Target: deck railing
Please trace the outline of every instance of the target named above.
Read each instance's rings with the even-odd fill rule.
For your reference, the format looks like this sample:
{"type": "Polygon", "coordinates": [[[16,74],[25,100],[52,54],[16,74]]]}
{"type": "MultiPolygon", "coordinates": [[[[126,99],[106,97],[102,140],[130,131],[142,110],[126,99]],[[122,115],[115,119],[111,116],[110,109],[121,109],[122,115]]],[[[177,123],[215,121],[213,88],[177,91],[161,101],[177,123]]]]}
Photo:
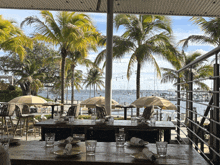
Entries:
{"type": "Polygon", "coordinates": [[[219,104],[219,77],[220,79],[219,73],[218,54],[220,51],[220,47],[218,47],[204,55],[177,71],[179,76],[177,83],[177,141],[180,143],[190,143],[207,161],[211,164],[220,164],[220,153],[219,148],[220,148],[219,144],[220,138],[220,124],[219,120],[220,118],[219,113],[220,109],[219,104]],[[199,79],[194,78],[193,70],[193,66],[201,62],[206,60],[206,62],[211,62],[210,58],[214,58],[213,71],[213,76],[205,78],[199,79]],[[198,104],[205,105],[206,107],[204,114],[198,113],[199,109],[196,110],[193,105],[195,102],[193,99],[193,94],[198,92],[208,94],[206,93],[212,94],[208,104],[199,102],[195,103],[198,104]],[[193,89],[196,82],[203,82],[206,81],[212,81],[213,85],[213,89],[208,91],[198,90],[193,89]],[[188,110],[188,116],[185,122],[181,122],[180,118],[181,110],[188,110]],[[181,80],[181,72],[187,72],[188,74],[187,80],[183,82],[181,80]],[[205,120],[207,120],[211,123],[206,127],[204,124],[205,120]],[[204,152],[205,145],[209,150],[209,154],[204,152]],[[186,97],[185,99],[181,98],[181,93],[185,93],[186,97]],[[208,135],[210,137],[209,142],[205,139],[205,135],[208,135]],[[181,131],[187,138],[182,138],[180,135],[181,131]],[[181,128],[186,127],[188,134],[181,128]],[[199,121],[197,120],[197,116],[200,116],[202,119],[199,121]],[[183,87],[184,84],[185,86],[184,90],[181,90],[181,86],[183,87]],[[186,106],[181,105],[186,103],[186,106]],[[184,140],[188,138],[188,141],[184,140]]]}

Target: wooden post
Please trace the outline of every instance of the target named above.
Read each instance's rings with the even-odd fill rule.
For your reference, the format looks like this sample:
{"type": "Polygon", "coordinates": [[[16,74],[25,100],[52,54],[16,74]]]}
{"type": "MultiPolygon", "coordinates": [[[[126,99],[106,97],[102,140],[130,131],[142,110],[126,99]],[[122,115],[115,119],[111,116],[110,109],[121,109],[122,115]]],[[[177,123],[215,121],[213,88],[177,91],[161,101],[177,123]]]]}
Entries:
{"type": "Polygon", "coordinates": [[[111,115],[111,111],[112,105],[111,101],[112,99],[112,66],[113,46],[113,2],[115,1],[111,0],[107,0],[107,49],[106,66],[105,84],[105,107],[108,115],[111,115]]]}

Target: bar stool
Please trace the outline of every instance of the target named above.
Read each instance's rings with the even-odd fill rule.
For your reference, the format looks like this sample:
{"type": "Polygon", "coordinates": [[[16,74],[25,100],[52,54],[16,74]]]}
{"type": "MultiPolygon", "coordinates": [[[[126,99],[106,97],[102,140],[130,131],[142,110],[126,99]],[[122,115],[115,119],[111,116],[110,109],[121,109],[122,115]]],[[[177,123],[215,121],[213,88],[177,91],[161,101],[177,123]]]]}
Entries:
{"type": "Polygon", "coordinates": [[[26,141],[27,141],[28,132],[29,128],[29,121],[31,121],[32,120],[34,133],[34,134],[36,138],[36,134],[34,124],[35,124],[34,115],[31,115],[29,112],[29,107],[28,105],[24,105],[22,109],[22,114],[20,110],[20,109],[16,104],[15,108],[15,112],[17,117],[18,117],[18,121],[14,131],[14,136],[16,133],[16,131],[18,127],[18,126],[20,122],[20,132],[22,137],[24,129],[26,130],[26,141]],[[24,122],[23,126],[23,130],[21,127],[22,127],[22,123],[21,120],[25,121],[24,122]],[[28,119],[32,119],[30,120],[28,119]],[[25,128],[26,126],[26,129],[25,128]]]}
{"type": "Polygon", "coordinates": [[[1,107],[0,111],[0,115],[2,118],[2,128],[1,128],[3,131],[4,133],[4,124],[5,122],[6,130],[7,135],[9,135],[9,131],[7,117],[9,118],[9,123],[11,124],[12,130],[13,131],[14,131],[14,127],[11,117],[13,114],[14,113],[15,105],[7,104],[5,104],[1,107]]]}

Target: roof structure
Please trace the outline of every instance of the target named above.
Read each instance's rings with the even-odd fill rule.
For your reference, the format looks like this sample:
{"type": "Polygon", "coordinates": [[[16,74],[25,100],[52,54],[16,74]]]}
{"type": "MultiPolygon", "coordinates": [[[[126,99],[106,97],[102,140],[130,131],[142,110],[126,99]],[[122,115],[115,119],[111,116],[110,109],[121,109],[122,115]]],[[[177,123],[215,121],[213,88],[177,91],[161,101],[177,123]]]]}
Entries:
{"type": "MultiPolygon", "coordinates": [[[[114,0],[114,4],[113,11],[115,13],[119,13],[142,14],[169,15],[190,16],[199,16],[216,17],[220,17],[220,0],[114,0]]],[[[19,9],[43,10],[55,10],[68,11],[89,12],[94,12],[107,13],[107,0],[0,0],[0,8],[19,9]]]]}

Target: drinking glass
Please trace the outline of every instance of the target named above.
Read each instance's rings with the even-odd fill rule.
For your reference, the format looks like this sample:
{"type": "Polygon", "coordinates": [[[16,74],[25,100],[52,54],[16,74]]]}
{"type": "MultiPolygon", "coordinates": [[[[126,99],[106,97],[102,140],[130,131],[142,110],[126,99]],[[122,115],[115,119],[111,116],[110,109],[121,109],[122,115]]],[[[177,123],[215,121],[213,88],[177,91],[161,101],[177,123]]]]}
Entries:
{"type": "Polygon", "coordinates": [[[96,146],[97,142],[97,140],[87,140],[85,141],[86,149],[86,154],[89,155],[94,155],[95,153],[96,146]]]}
{"type": "Polygon", "coordinates": [[[137,118],[135,117],[131,117],[131,124],[137,124],[137,118]]]}
{"type": "Polygon", "coordinates": [[[5,150],[8,151],[10,143],[10,139],[8,138],[2,138],[1,141],[1,143],[5,150]]]}
{"type": "Polygon", "coordinates": [[[113,124],[114,122],[114,117],[111,116],[109,119],[109,124],[113,124]]]}
{"type": "Polygon", "coordinates": [[[161,157],[166,157],[167,149],[167,144],[169,143],[165,142],[156,142],[157,154],[161,157]]]}
{"type": "Polygon", "coordinates": [[[96,122],[97,115],[96,114],[92,114],[91,118],[92,122],[96,122]]]}
{"type": "Polygon", "coordinates": [[[115,135],[116,143],[116,147],[124,147],[125,139],[125,134],[123,133],[116,133],[115,135]]]}
{"type": "Polygon", "coordinates": [[[150,119],[151,125],[155,125],[156,121],[156,118],[154,117],[155,116],[151,117],[151,121],[150,119]]]}
{"type": "Polygon", "coordinates": [[[74,121],[74,116],[70,116],[69,119],[69,123],[73,123],[74,121]]]}
{"type": "Polygon", "coordinates": [[[48,147],[53,147],[54,145],[55,137],[55,133],[45,133],[45,146],[48,147]]]}

